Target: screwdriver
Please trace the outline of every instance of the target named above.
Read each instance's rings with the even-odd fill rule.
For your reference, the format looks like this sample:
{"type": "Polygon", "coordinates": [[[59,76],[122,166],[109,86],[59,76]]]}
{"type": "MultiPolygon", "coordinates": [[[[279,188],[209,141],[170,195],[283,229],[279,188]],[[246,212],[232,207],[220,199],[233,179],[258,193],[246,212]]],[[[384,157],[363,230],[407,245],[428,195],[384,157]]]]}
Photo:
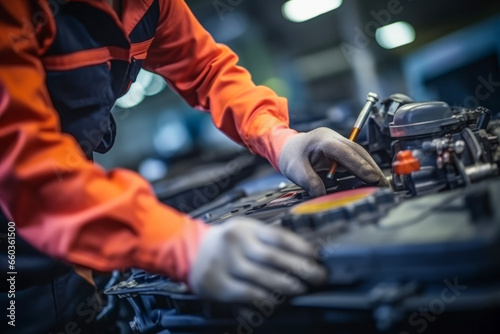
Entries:
{"type": "MultiPolygon", "coordinates": [[[[359,115],[355,123],[348,139],[353,142],[355,142],[358,136],[370,113],[373,106],[378,100],[378,95],[372,92],[368,93],[366,102],[359,115]]],[[[327,179],[332,179],[338,167],[338,162],[334,161],[327,175],[327,179]]]]}

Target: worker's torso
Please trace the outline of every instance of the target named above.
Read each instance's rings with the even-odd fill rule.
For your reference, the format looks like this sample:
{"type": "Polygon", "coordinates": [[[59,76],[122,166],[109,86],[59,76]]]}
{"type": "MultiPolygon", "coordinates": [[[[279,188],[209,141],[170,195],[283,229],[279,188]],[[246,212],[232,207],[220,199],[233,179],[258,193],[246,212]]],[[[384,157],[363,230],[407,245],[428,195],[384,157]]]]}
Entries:
{"type": "MultiPolygon", "coordinates": [[[[135,79],[154,37],[159,17],[159,7],[158,0],[125,0],[121,17],[125,17],[128,22],[120,22],[110,9],[106,11],[98,8],[85,1],[53,2],[51,8],[56,26],[56,35],[50,47],[41,59],[46,71],[46,84],[52,101],[60,117],[62,130],[74,136],[90,160],[94,151],[103,153],[111,148],[115,135],[114,122],[110,112],[115,100],[125,93],[130,85],[135,79]]],[[[17,312],[17,317],[21,323],[14,330],[32,332],[34,326],[41,330],[64,328],[69,319],[80,319],[83,325],[88,325],[87,318],[76,317],[74,313],[95,289],[73,271],[73,267],[42,254],[18,237],[17,243],[16,266],[18,274],[16,281],[16,302],[20,308],[25,304],[30,303],[32,308],[17,312]]],[[[2,301],[8,299],[6,290],[1,288],[0,297],[2,301]]],[[[7,224],[0,215],[0,222],[7,224]]]]}
{"type": "Polygon", "coordinates": [[[123,2],[122,11],[119,19],[112,11],[105,11],[86,2],[72,1],[51,8],[56,26],[55,39],[42,59],[47,75],[46,83],[52,101],[60,116],[62,130],[74,136],[89,159],[94,151],[101,153],[107,152],[113,144],[115,135],[115,124],[110,111],[117,98],[124,94],[137,76],[154,37],[159,17],[159,0],[149,1],[132,0],[123,2]],[[120,22],[123,18],[130,22],[120,22]]]}

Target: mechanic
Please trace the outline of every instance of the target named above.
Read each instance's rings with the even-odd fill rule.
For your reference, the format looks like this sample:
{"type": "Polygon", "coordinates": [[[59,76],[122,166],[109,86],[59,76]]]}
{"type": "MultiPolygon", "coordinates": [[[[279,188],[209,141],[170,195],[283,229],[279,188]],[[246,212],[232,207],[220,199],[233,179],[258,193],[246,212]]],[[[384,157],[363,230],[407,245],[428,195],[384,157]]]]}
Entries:
{"type": "MultiPolygon", "coordinates": [[[[210,112],[214,124],[230,138],[269,160],[274,167],[313,196],[325,194],[325,186],[315,171],[327,168],[335,160],[366,183],[385,184],[386,180],[374,161],[362,147],[323,127],[307,133],[298,133],[288,127],[287,101],[266,87],[254,85],[248,72],[237,64],[238,58],[228,47],[216,43],[197,21],[183,0],[68,1],[64,0],[0,0],[0,79],[6,90],[1,99],[4,106],[0,113],[0,205],[6,216],[17,225],[17,318],[15,332],[32,333],[82,332],[88,324],[79,312],[82,300],[96,292],[90,269],[106,272],[116,269],[136,267],[187,282],[193,291],[206,298],[225,301],[249,301],[265,298],[275,288],[288,295],[303,293],[309,285],[319,285],[325,278],[325,270],[318,264],[308,262],[310,271],[293,288],[283,282],[282,273],[292,271],[314,255],[313,247],[295,234],[248,219],[239,219],[220,226],[210,227],[160,203],[147,182],[134,172],[118,169],[107,172],[91,162],[93,152],[105,153],[112,146],[116,129],[110,110],[117,98],[124,94],[142,68],[163,76],[170,86],[193,107],[210,112]]],[[[1,301],[6,301],[4,290],[1,301]]]]}

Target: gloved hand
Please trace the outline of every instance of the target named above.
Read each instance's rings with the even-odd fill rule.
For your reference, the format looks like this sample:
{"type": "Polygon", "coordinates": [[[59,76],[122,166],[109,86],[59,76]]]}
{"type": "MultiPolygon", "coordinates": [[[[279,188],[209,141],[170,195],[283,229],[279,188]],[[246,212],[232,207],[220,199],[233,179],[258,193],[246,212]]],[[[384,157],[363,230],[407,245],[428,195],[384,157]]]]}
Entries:
{"type": "Polygon", "coordinates": [[[307,284],[317,285],[322,283],[326,278],[326,271],[314,259],[315,254],[312,246],[297,235],[280,227],[276,227],[265,225],[256,220],[247,218],[237,218],[222,225],[211,227],[202,240],[196,259],[189,272],[189,285],[194,292],[207,299],[230,302],[239,301],[251,302],[268,298],[273,292],[285,295],[292,295],[304,293],[307,288],[307,284]]]}
{"type": "Polygon", "coordinates": [[[300,133],[290,137],[285,142],[279,156],[279,168],[283,175],[302,188],[312,197],[320,196],[326,194],[326,190],[324,184],[316,172],[320,171],[327,171],[335,160],[342,166],[354,175],[366,183],[377,184],[381,186],[389,186],[387,180],[382,172],[368,152],[358,144],[347,139],[331,129],[322,127],[311,131],[307,133],[300,133]]]}

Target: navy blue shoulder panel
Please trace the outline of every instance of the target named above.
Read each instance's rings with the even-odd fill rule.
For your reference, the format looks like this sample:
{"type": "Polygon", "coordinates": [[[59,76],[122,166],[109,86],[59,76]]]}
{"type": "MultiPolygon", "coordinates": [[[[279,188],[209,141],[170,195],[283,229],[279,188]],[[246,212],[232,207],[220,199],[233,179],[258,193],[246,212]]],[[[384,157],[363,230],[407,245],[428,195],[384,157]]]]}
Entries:
{"type": "MultiPolygon", "coordinates": [[[[53,103],[60,116],[62,131],[71,134],[77,141],[90,160],[93,152],[105,153],[112,147],[116,133],[115,123],[110,111],[116,100],[127,86],[135,80],[141,67],[141,60],[132,59],[132,63],[116,60],[100,64],[63,71],[47,71],[47,87],[53,103]]],[[[109,15],[85,3],[75,2],[61,6],[59,11],[54,16],[57,26],[55,39],[46,55],[64,55],[79,51],[108,46],[116,46],[130,49],[130,44],[127,38],[109,15]]],[[[132,43],[136,43],[148,40],[154,37],[159,18],[159,2],[155,0],[128,37],[132,43]]]]}
{"type": "MultiPolygon", "coordinates": [[[[138,43],[146,41],[152,39],[155,35],[156,31],[159,21],[159,12],[160,12],[158,0],[154,0],[153,2],[142,18],[134,28],[129,36],[131,43],[138,43]]],[[[132,59],[132,62],[129,67],[128,74],[129,83],[135,82],[135,81],[140,70],[141,70],[143,61],[141,60],[132,59]]],[[[121,92],[120,91],[119,97],[126,93],[128,86],[123,88],[121,92]]]]}
{"type": "Polygon", "coordinates": [[[158,25],[159,19],[159,1],[155,0],[145,14],[143,18],[136,26],[130,34],[129,37],[132,43],[136,43],[145,41],[150,39],[154,37],[158,25]]]}
{"type": "Polygon", "coordinates": [[[53,16],[57,27],[55,40],[46,55],[60,55],[82,50],[106,46],[115,46],[128,49],[130,45],[120,29],[109,15],[87,4],[78,2],[71,2],[59,7],[59,11],[53,16]]]}

